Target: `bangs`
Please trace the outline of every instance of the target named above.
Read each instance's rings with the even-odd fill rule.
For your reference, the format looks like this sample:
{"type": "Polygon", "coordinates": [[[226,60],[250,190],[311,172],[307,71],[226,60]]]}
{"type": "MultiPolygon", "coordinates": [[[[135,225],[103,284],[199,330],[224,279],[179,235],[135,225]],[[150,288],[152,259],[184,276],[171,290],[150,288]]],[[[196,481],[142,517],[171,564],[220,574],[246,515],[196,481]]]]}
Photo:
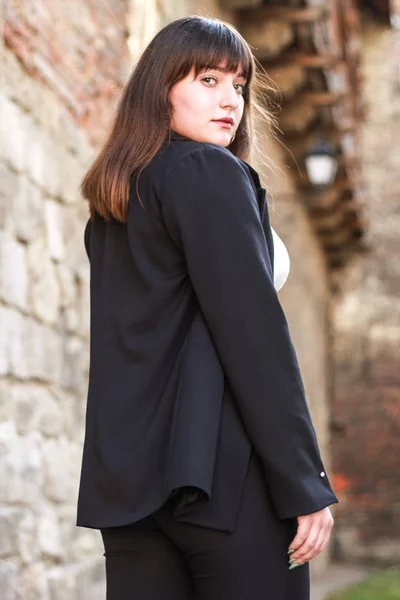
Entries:
{"type": "Polygon", "coordinates": [[[191,23],[186,22],[185,33],[185,51],[180,53],[181,63],[178,67],[179,72],[178,79],[183,78],[194,68],[196,76],[203,71],[209,69],[223,68],[227,72],[236,72],[240,69],[240,74],[250,83],[253,73],[253,59],[251,51],[248,45],[241,35],[222,22],[205,19],[201,19],[201,23],[195,19],[191,23]]]}

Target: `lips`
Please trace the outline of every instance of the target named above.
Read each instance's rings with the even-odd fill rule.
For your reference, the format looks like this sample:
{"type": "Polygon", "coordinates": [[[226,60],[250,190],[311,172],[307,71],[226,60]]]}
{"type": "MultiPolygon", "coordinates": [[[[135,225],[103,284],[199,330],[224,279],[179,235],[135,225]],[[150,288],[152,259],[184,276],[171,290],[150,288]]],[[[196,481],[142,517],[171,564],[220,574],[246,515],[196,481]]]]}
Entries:
{"type": "Polygon", "coordinates": [[[229,125],[233,126],[234,122],[232,118],[228,117],[226,117],[216,120],[214,120],[214,122],[223,123],[229,124],[229,125]]]}

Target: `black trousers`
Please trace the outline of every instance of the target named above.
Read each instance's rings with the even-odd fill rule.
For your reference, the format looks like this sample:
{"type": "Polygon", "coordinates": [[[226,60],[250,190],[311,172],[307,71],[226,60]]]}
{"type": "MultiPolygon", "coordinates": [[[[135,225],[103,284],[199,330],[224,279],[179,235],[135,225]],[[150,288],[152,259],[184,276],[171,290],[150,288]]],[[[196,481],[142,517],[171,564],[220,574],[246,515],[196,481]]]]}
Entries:
{"type": "Polygon", "coordinates": [[[171,515],[171,508],[168,502],[151,516],[131,525],[101,530],[105,549],[107,590],[107,600],[309,600],[309,567],[307,563],[289,571],[287,549],[296,532],[297,519],[279,520],[275,513],[262,476],[259,460],[253,452],[251,457],[235,531],[230,533],[176,521],[171,515]]]}

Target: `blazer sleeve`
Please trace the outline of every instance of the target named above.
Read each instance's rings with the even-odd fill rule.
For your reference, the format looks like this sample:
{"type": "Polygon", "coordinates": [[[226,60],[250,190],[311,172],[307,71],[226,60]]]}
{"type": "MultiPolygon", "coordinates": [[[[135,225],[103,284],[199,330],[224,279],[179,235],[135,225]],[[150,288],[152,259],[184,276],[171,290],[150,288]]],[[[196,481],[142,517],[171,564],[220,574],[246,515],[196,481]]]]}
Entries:
{"type": "Polygon", "coordinates": [[[315,431],[309,413],[298,363],[285,316],[277,296],[268,262],[268,250],[255,194],[244,166],[227,149],[205,145],[184,157],[166,177],[160,198],[167,230],[185,258],[190,279],[212,335],[224,370],[250,439],[262,462],[268,487],[279,517],[288,518],[317,511],[338,501],[330,485],[320,454],[315,431]]]}

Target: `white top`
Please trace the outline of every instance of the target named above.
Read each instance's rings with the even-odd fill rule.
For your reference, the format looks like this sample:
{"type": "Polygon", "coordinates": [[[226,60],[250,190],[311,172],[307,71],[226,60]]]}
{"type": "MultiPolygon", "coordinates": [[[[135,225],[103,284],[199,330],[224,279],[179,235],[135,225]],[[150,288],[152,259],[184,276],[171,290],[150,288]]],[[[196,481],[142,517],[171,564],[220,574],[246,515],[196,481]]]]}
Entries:
{"type": "Polygon", "coordinates": [[[272,227],[271,228],[273,236],[274,248],[274,284],[277,291],[284,285],[288,276],[290,269],[290,258],[287,249],[285,245],[281,239],[272,227]]]}

